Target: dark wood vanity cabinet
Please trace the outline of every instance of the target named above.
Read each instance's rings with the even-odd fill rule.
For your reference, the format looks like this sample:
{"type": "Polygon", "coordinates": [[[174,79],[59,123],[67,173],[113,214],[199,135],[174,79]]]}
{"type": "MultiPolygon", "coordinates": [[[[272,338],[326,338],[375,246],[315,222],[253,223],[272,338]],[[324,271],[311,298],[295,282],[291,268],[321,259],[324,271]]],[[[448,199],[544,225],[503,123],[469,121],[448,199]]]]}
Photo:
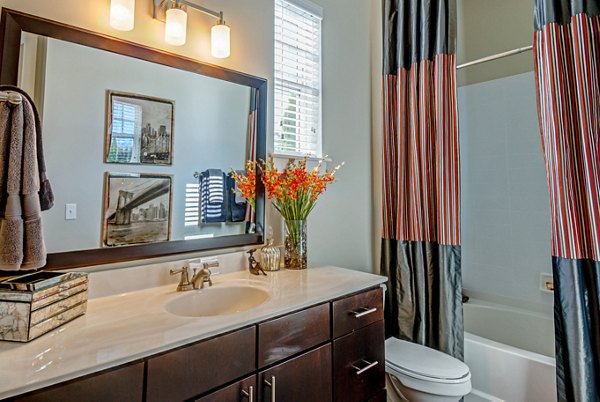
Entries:
{"type": "Polygon", "coordinates": [[[242,380],[218,390],[198,399],[195,399],[195,402],[252,402],[257,401],[258,394],[257,381],[257,375],[253,375],[242,380]]]}
{"type": "Polygon", "coordinates": [[[25,402],[81,402],[85,401],[96,402],[133,401],[139,401],[143,399],[144,385],[144,362],[139,362],[112,369],[106,370],[99,373],[69,381],[13,398],[9,398],[4,401],[25,402]]]}
{"type": "Polygon", "coordinates": [[[332,402],[332,394],[331,345],[328,343],[320,347],[260,372],[259,377],[259,402],[305,402],[309,401],[320,402],[332,402]]]}
{"type": "Polygon", "coordinates": [[[224,384],[232,380],[246,376],[256,369],[255,359],[256,327],[253,326],[210,339],[147,359],[146,396],[146,401],[151,402],[180,401],[187,400],[224,384]]]}
{"type": "Polygon", "coordinates": [[[360,402],[386,401],[384,378],[384,337],[382,288],[375,288],[274,318],[208,340],[204,340],[150,357],[143,360],[29,393],[9,400],[34,402],[51,401],[103,402],[122,401],[174,402],[181,401],[210,402],[360,402]]]}
{"type": "Polygon", "coordinates": [[[333,310],[333,389],[335,401],[369,401],[383,393],[385,401],[385,357],[384,344],[385,340],[383,316],[383,301],[382,288],[378,288],[332,302],[333,310]]]}

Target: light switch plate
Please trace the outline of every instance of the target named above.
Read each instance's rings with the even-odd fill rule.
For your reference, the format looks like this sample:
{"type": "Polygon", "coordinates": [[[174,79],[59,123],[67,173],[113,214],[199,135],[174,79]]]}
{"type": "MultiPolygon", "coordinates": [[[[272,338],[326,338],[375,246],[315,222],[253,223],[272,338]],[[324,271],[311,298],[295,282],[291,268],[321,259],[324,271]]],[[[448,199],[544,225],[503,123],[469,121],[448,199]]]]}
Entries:
{"type": "Polygon", "coordinates": [[[77,204],[71,203],[67,204],[65,204],[65,220],[75,220],[77,217],[77,204]]]}

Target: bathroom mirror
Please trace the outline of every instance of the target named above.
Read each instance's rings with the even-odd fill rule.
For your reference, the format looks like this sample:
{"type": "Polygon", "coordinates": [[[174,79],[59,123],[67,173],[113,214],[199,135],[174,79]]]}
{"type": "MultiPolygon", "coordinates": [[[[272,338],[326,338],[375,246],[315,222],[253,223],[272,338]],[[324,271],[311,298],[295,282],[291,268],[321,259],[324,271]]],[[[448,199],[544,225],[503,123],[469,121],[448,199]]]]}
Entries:
{"type": "Polygon", "coordinates": [[[0,30],[0,84],[18,85],[32,96],[41,114],[47,171],[55,196],[55,207],[43,213],[45,238],[48,254],[46,269],[61,269],[262,243],[264,220],[264,193],[259,184],[255,211],[232,192],[234,184],[228,173],[233,169],[241,171],[247,158],[266,158],[266,80],[19,12],[3,9],[0,30]],[[211,208],[207,212],[209,179],[211,208]]]}

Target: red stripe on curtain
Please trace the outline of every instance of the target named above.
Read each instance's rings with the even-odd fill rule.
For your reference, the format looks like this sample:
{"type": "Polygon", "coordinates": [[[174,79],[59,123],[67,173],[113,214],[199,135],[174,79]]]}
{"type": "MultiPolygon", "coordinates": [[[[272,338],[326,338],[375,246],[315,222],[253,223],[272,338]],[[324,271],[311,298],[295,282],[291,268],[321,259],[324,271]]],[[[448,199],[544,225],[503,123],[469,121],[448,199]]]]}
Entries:
{"type": "Polygon", "coordinates": [[[540,130],[546,165],[552,220],[552,251],[554,256],[572,259],[587,258],[600,261],[600,52],[600,17],[589,17],[584,13],[572,17],[571,23],[563,25],[553,23],[545,25],[534,37],[535,66],[540,130]]]}
{"type": "Polygon", "coordinates": [[[460,173],[455,61],[455,55],[440,54],[432,61],[426,60],[414,65],[409,69],[400,69],[396,75],[384,75],[383,80],[384,106],[384,136],[383,147],[384,157],[383,180],[383,237],[389,239],[436,242],[448,245],[460,245],[460,173]]]}

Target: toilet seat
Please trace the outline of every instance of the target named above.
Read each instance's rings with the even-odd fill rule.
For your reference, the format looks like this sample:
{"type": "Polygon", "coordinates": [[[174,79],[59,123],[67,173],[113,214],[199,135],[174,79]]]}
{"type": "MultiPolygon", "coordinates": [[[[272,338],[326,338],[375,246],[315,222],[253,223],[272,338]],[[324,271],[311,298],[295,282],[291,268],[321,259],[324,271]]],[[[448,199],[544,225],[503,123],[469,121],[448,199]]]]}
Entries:
{"type": "Polygon", "coordinates": [[[462,362],[448,355],[433,349],[420,345],[390,337],[385,343],[386,371],[397,378],[403,385],[416,390],[441,395],[466,395],[471,389],[471,376],[468,366],[462,362]]]}

